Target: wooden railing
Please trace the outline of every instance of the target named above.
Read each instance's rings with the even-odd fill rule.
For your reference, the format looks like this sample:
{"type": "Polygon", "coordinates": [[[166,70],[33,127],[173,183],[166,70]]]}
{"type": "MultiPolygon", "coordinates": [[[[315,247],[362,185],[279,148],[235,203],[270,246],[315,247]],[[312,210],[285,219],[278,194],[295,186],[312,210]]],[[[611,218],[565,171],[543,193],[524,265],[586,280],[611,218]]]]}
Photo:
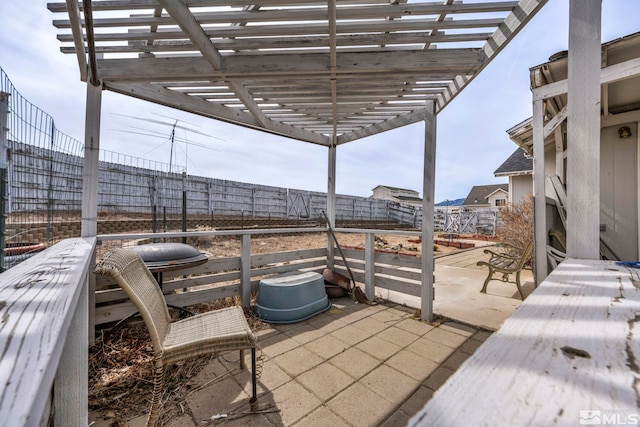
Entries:
{"type": "Polygon", "coordinates": [[[640,333],[637,328],[640,317],[640,299],[639,270],[609,261],[568,259],[560,264],[504,323],[456,372],[434,395],[427,405],[411,419],[409,426],[505,425],[514,426],[570,426],[582,424],[637,425],[640,418],[639,398],[640,394],[640,333]]]}
{"type": "Polygon", "coordinates": [[[87,358],[88,336],[88,275],[95,246],[95,239],[74,238],[65,240],[10,269],[0,275],[0,355],[0,426],[35,426],[52,423],[57,426],[86,426],[88,405],[87,382],[88,363],[87,358]]]}
{"type": "MultiPolygon", "coordinates": [[[[129,239],[174,238],[186,235],[192,237],[241,236],[240,256],[210,259],[206,264],[187,269],[164,273],[163,288],[168,304],[182,307],[226,297],[241,296],[244,305],[248,305],[250,292],[256,291],[261,277],[297,270],[320,272],[331,264],[327,247],[265,254],[250,254],[251,236],[263,234],[287,234],[327,232],[327,229],[282,229],[209,231],[186,233],[169,233],[99,236],[100,241],[129,239]]],[[[365,291],[370,299],[374,297],[375,287],[387,289],[420,297],[421,257],[376,252],[373,245],[374,235],[383,234],[400,234],[410,236],[420,236],[417,232],[360,229],[339,229],[338,232],[366,234],[365,249],[344,249],[345,256],[357,282],[365,284],[365,291]]],[[[109,277],[96,277],[96,296],[95,321],[97,325],[117,321],[138,311],[125,295],[109,277]]],[[[334,250],[335,270],[347,275],[346,268],[338,252],[334,250]]]]}

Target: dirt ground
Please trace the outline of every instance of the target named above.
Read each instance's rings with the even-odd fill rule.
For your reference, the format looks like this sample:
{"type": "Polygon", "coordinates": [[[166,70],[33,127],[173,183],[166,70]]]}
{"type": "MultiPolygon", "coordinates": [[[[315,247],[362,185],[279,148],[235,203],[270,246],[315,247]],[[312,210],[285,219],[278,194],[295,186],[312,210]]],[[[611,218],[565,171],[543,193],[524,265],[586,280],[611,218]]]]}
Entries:
{"type": "MultiPolygon", "coordinates": [[[[252,237],[251,244],[251,254],[257,254],[327,247],[327,235],[323,233],[306,233],[291,235],[279,235],[260,237],[252,237]]],[[[211,257],[227,257],[240,255],[240,239],[233,237],[203,237],[192,239],[189,242],[211,257]]],[[[421,244],[417,237],[400,235],[376,235],[375,244],[377,250],[416,255],[421,254],[421,244]]],[[[336,233],[337,239],[342,249],[353,248],[365,249],[365,234],[343,233],[336,233]]],[[[435,256],[459,250],[451,247],[434,245],[435,256]]]]}

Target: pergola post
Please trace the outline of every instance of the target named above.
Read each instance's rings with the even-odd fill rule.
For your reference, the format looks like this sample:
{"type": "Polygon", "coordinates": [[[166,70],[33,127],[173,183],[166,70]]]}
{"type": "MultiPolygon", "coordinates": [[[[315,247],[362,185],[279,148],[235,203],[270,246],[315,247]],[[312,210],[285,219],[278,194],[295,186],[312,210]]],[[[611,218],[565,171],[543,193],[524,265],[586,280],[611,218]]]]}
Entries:
{"type": "Polygon", "coordinates": [[[433,321],[433,301],[434,297],[433,284],[434,266],[433,243],[434,193],[435,189],[435,166],[436,144],[436,124],[435,101],[427,101],[425,111],[425,116],[424,120],[425,126],[424,158],[423,171],[423,187],[421,248],[422,252],[421,263],[422,276],[421,279],[421,320],[433,321]]]}
{"type": "MultiPolygon", "coordinates": [[[[335,207],[336,203],[336,187],[335,183],[336,171],[336,157],[337,153],[336,146],[336,141],[337,137],[334,133],[332,144],[328,147],[328,173],[327,206],[327,215],[330,227],[335,228],[336,215],[336,211],[335,207]]],[[[327,235],[327,246],[328,250],[327,261],[327,267],[333,270],[334,264],[333,248],[334,244],[330,235],[327,235]]]]}
{"type": "MultiPolygon", "coordinates": [[[[81,223],[81,237],[97,237],[98,176],[99,170],[100,126],[101,108],[102,86],[100,82],[95,85],[87,81],[87,91],[85,121],[85,135],[83,169],[81,223]]],[[[88,319],[88,334],[89,344],[94,344],[95,318],[95,275],[89,274],[87,280],[87,293],[88,303],[86,307],[88,319]]]]}
{"type": "Polygon", "coordinates": [[[546,210],[545,169],[544,155],[543,114],[544,102],[536,99],[533,103],[533,139],[534,157],[533,161],[534,223],[535,264],[534,277],[535,286],[539,285],[548,275],[548,270],[546,254],[547,237],[546,210]]]}
{"type": "Polygon", "coordinates": [[[84,154],[82,192],[82,209],[81,232],[81,237],[95,237],[97,234],[97,216],[98,172],[99,158],[101,102],[102,90],[101,83],[95,86],[88,82],[87,87],[84,154]]]}
{"type": "Polygon", "coordinates": [[[599,259],[600,189],[600,124],[601,90],[600,80],[601,68],[601,0],[571,0],[569,12],[568,88],[567,169],[567,254],[569,258],[599,259]]]}

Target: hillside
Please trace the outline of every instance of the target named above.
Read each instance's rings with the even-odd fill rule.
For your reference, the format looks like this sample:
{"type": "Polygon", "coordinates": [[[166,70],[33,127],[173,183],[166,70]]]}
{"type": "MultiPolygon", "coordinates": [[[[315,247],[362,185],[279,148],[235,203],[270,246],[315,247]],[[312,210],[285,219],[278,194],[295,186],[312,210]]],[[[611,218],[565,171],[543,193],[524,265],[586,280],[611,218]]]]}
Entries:
{"type": "Polygon", "coordinates": [[[435,206],[461,206],[465,199],[464,198],[460,198],[458,199],[450,200],[446,200],[435,204],[435,206]]]}

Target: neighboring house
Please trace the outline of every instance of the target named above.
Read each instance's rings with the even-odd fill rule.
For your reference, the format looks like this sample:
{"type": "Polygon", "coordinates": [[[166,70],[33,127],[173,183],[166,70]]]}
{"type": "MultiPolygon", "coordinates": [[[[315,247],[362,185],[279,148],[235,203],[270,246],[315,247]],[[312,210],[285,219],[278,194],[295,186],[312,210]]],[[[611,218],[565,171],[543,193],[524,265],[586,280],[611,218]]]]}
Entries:
{"type": "Polygon", "coordinates": [[[508,177],[508,192],[509,196],[508,201],[511,205],[525,199],[525,198],[533,192],[533,161],[532,156],[526,154],[523,149],[517,148],[511,155],[499,168],[494,171],[494,177],[508,177]]]}
{"type": "Polygon", "coordinates": [[[422,198],[419,197],[419,193],[413,190],[400,188],[381,185],[377,185],[373,190],[372,198],[377,199],[388,200],[418,207],[422,207],[422,198]]]}
{"type": "Polygon", "coordinates": [[[506,206],[509,196],[509,187],[507,183],[503,184],[487,185],[473,186],[463,204],[464,208],[484,208],[506,206]]]}
{"type": "Polygon", "coordinates": [[[599,248],[600,256],[628,261],[638,261],[640,253],[640,219],[639,215],[640,195],[640,139],[638,135],[640,117],[640,32],[601,44],[600,79],[597,90],[588,85],[577,86],[573,96],[579,99],[572,107],[567,101],[570,80],[578,81],[584,77],[581,71],[571,75],[566,51],[551,56],[549,62],[530,68],[535,115],[507,131],[511,139],[526,152],[535,156],[534,169],[534,193],[536,233],[536,262],[538,283],[546,276],[545,249],[549,241],[549,231],[554,229],[566,232],[568,257],[593,259],[599,248]],[[597,105],[598,109],[581,109],[581,105],[597,105]],[[582,100],[586,93],[590,97],[588,102],[582,100]]]}

